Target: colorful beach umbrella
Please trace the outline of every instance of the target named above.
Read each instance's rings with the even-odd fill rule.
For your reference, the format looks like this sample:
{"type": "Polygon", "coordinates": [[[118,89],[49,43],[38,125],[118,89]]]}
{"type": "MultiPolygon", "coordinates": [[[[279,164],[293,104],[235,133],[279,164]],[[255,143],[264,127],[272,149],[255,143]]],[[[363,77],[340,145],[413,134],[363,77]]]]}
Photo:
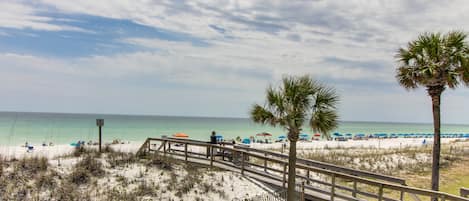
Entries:
{"type": "Polygon", "coordinates": [[[316,137],[320,137],[322,135],[319,133],[315,133],[314,136],[316,137]]]}
{"type": "Polygon", "coordinates": [[[184,133],[176,133],[172,136],[174,137],[183,138],[187,138],[190,136],[184,133]]]}
{"type": "Polygon", "coordinates": [[[284,135],[282,135],[277,138],[279,139],[286,139],[286,136],[284,135]]]}
{"type": "Polygon", "coordinates": [[[251,142],[252,141],[248,138],[246,138],[242,140],[242,143],[245,144],[250,144],[251,142]]]}
{"type": "Polygon", "coordinates": [[[256,136],[268,137],[272,136],[272,134],[265,132],[261,133],[256,134],[256,136]]]}
{"type": "Polygon", "coordinates": [[[333,133],[333,135],[339,137],[344,136],[342,134],[335,132],[337,133],[333,133]]]}

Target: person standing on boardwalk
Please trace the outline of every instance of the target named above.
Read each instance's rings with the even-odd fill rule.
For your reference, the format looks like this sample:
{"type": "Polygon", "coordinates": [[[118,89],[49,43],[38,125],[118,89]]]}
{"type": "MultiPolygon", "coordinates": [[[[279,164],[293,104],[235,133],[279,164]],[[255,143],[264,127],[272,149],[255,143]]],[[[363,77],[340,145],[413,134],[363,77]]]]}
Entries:
{"type": "MultiPolygon", "coordinates": [[[[212,131],[210,138],[210,144],[217,144],[216,133],[215,131],[212,131]]],[[[210,151],[211,151],[209,146],[207,146],[207,158],[211,155],[210,151]]]]}
{"type": "Polygon", "coordinates": [[[217,144],[216,133],[215,131],[212,131],[210,138],[210,143],[213,144],[217,144]]]}

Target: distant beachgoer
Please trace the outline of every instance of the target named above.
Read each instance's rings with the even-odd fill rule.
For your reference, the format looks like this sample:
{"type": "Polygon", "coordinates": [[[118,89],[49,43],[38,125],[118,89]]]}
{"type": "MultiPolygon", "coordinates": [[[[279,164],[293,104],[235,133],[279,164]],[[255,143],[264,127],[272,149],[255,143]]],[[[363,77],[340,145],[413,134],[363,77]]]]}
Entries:
{"type": "Polygon", "coordinates": [[[215,131],[212,131],[210,138],[210,143],[213,144],[217,144],[216,133],[215,131]]]}
{"type": "Polygon", "coordinates": [[[29,146],[28,141],[27,143],[26,141],[24,146],[27,148],[28,148],[28,144],[29,146]]]}
{"type": "Polygon", "coordinates": [[[53,146],[54,144],[51,142],[49,142],[49,146],[53,146]]]}
{"type": "Polygon", "coordinates": [[[424,139],[422,143],[424,145],[426,145],[426,139],[424,139]]]}
{"type": "Polygon", "coordinates": [[[42,146],[47,146],[46,142],[44,142],[43,141],[42,146]]]}

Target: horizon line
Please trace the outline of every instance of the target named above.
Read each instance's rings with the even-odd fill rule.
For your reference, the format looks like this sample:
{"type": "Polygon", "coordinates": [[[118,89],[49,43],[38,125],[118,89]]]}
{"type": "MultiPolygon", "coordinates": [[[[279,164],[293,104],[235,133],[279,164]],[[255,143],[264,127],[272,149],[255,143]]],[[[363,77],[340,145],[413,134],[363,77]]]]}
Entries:
{"type": "MultiPolygon", "coordinates": [[[[26,113],[41,114],[39,113],[48,114],[65,114],[88,115],[106,115],[111,116],[109,115],[120,116],[132,116],[155,117],[173,117],[178,118],[176,117],[183,118],[210,118],[231,119],[249,119],[249,117],[238,117],[216,116],[202,116],[204,115],[196,116],[171,115],[155,114],[135,114],[113,113],[95,113],[67,112],[55,112],[33,111],[6,111],[0,110],[0,113],[26,113]]],[[[388,121],[382,121],[362,120],[339,120],[339,122],[356,123],[380,123],[403,124],[434,124],[431,122],[410,122],[388,121]]],[[[452,125],[469,125],[469,124],[459,123],[443,123],[441,124],[452,125]]]]}

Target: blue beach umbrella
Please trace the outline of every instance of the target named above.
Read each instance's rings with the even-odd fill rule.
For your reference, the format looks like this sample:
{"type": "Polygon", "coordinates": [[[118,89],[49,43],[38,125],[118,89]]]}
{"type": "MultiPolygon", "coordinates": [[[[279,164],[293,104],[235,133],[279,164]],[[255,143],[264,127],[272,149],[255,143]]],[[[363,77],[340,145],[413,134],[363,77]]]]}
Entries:
{"type": "Polygon", "coordinates": [[[356,133],[355,137],[365,137],[365,134],[361,133],[357,134],[356,133]]]}
{"type": "Polygon", "coordinates": [[[251,142],[252,141],[248,138],[246,138],[242,140],[242,143],[245,144],[250,144],[251,142]]]}
{"type": "Polygon", "coordinates": [[[333,133],[333,136],[339,137],[344,136],[342,134],[335,132],[337,133],[333,133]]]}
{"type": "Polygon", "coordinates": [[[281,140],[286,139],[286,136],[284,135],[282,135],[277,138],[279,139],[283,139],[281,140]]]}

